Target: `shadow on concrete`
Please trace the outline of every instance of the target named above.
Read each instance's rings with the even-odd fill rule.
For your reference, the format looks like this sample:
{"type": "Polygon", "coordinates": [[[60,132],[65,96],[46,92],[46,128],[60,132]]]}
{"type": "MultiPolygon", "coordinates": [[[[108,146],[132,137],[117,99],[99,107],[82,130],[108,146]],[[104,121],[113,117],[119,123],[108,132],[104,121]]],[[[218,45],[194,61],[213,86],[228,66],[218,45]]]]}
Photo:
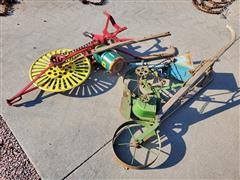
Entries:
{"type": "Polygon", "coordinates": [[[13,105],[16,107],[22,107],[20,106],[28,107],[32,107],[43,102],[43,100],[53,96],[59,93],[49,93],[45,95],[44,96],[45,91],[44,90],[40,90],[39,94],[37,96],[34,100],[23,102],[24,103],[20,103],[13,105]]]}
{"type": "Polygon", "coordinates": [[[60,94],[72,97],[77,97],[81,98],[88,97],[97,96],[102,94],[105,93],[113,88],[117,82],[119,76],[111,74],[104,69],[98,66],[93,66],[93,68],[91,74],[87,80],[81,85],[75,88],[65,92],[63,92],[60,94]]]}
{"type": "MultiPolygon", "coordinates": [[[[81,85],[75,88],[68,91],[57,93],[47,93],[46,96],[44,91],[40,91],[36,98],[33,100],[21,103],[19,103],[13,106],[20,107],[22,106],[27,107],[31,107],[43,102],[43,100],[53,96],[57,94],[60,94],[71,97],[76,97],[81,98],[88,97],[97,96],[109,91],[110,90],[114,87],[118,80],[119,76],[115,75],[112,75],[100,66],[97,65],[95,66],[96,65],[92,66],[92,70],[91,74],[87,80],[81,85]]],[[[168,48],[160,46],[161,40],[157,39],[155,39],[156,42],[149,48],[143,52],[136,51],[142,47],[138,45],[130,45],[126,47],[128,48],[121,48],[137,56],[145,56],[150,54],[153,53],[164,51],[168,48]]],[[[121,53],[122,56],[127,59],[129,55],[123,54],[121,53]]],[[[124,69],[128,69],[127,67],[124,69]]]]}
{"type": "MultiPolygon", "coordinates": [[[[141,52],[140,49],[143,47],[137,44],[134,44],[128,45],[125,47],[118,48],[120,49],[128,52],[135,55],[136,56],[146,56],[150,55],[154,53],[158,53],[166,51],[169,47],[163,47],[160,45],[161,41],[160,39],[154,39],[155,42],[150,47],[145,50],[141,52]]],[[[125,54],[121,53],[120,54],[124,57],[126,58],[124,59],[128,59],[129,56],[125,54]]],[[[180,54],[179,53],[177,50],[176,55],[180,54]]]]}
{"type": "MultiPolygon", "coordinates": [[[[145,168],[145,170],[158,169],[162,169],[171,167],[179,163],[184,157],[186,153],[187,148],[183,137],[187,132],[190,126],[201,121],[205,120],[210,117],[227,110],[237,106],[240,104],[240,87],[237,86],[237,83],[232,73],[213,73],[213,81],[205,88],[198,94],[181,107],[181,113],[175,113],[170,117],[166,120],[162,122],[161,126],[158,128],[161,141],[161,148],[159,157],[161,160],[155,162],[152,166],[145,168]],[[201,95],[207,90],[221,90],[222,93],[207,95],[201,95]],[[196,108],[190,107],[194,101],[200,101],[205,103],[200,108],[196,108]],[[210,103],[213,103],[221,105],[216,108],[208,111],[207,107],[210,103]],[[231,97],[226,100],[222,101],[219,97],[227,96],[231,97]]],[[[122,161],[128,164],[131,163],[132,158],[134,154],[132,148],[135,146],[130,146],[130,143],[137,130],[135,125],[132,129],[131,127],[125,128],[121,135],[118,131],[117,143],[121,145],[120,147],[114,146],[114,151],[122,161]],[[132,133],[129,133],[130,129],[131,129],[132,133]]],[[[136,160],[132,161],[132,165],[138,166],[146,164],[144,163],[150,159],[149,154],[141,154],[141,158],[146,161],[140,161],[136,160]]],[[[148,145],[147,149],[154,148],[159,150],[155,137],[155,141],[149,143],[152,147],[148,145]]]]}
{"type": "Polygon", "coordinates": [[[152,136],[139,146],[134,143],[134,139],[138,137],[141,135],[145,128],[145,127],[141,125],[136,123],[137,124],[125,124],[117,133],[115,139],[114,137],[113,145],[113,149],[115,154],[120,160],[126,164],[131,164],[131,166],[134,166],[140,168],[147,166],[154,162],[158,156],[158,154],[160,143],[157,136],[152,136]]]}
{"type": "Polygon", "coordinates": [[[110,74],[105,70],[102,68],[98,66],[92,66],[93,69],[90,76],[89,77],[83,84],[75,88],[68,91],[57,93],[51,93],[41,90],[35,99],[30,101],[25,102],[14,105],[15,107],[19,107],[23,106],[26,107],[30,107],[34,106],[43,102],[43,100],[53,96],[57,94],[61,94],[66,96],[82,98],[87,97],[97,96],[102,94],[112,89],[115,85],[119,77],[119,76],[110,74]]]}
{"type": "MultiPolygon", "coordinates": [[[[154,169],[159,169],[168,168],[173,166],[177,164],[184,158],[187,148],[182,135],[186,134],[190,126],[206,119],[217,114],[232,108],[240,104],[240,89],[237,85],[237,83],[232,73],[214,73],[213,76],[214,80],[204,89],[198,95],[194,97],[180,108],[185,113],[177,113],[177,112],[168,119],[162,123],[159,128],[160,132],[160,137],[165,136],[167,137],[165,141],[162,141],[162,147],[170,145],[171,146],[171,150],[169,155],[165,162],[164,162],[157,167],[154,167],[154,169]],[[201,95],[207,90],[224,90],[224,93],[214,94],[209,96],[201,95]],[[190,107],[194,101],[200,101],[205,102],[202,107],[198,109],[190,107]],[[207,107],[209,103],[214,103],[221,104],[221,106],[211,110],[207,111],[207,107]],[[218,96],[228,95],[232,94],[231,98],[225,101],[218,100],[218,96]]],[[[147,169],[152,169],[151,167],[147,169]]]]}
{"type": "MultiPolygon", "coordinates": [[[[158,162],[151,166],[144,170],[157,169],[162,169],[171,167],[179,163],[184,157],[186,153],[187,148],[183,137],[187,132],[190,126],[194,124],[207,119],[208,118],[224,111],[240,105],[240,87],[237,86],[237,83],[232,73],[213,73],[214,80],[204,89],[198,94],[181,107],[181,113],[174,113],[171,117],[164,121],[158,129],[160,131],[159,135],[161,140],[161,152],[160,156],[164,156],[164,161],[158,162]],[[224,92],[207,96],[202,94],[207,90],[220,90],[224,92]],[[195,101],[199,101],[204,102],[203,106],[197,109],[189,106],[195,101]],[[221,105],[214,109],[208,111],[207,106],[211,103],[215,103],[221,105]],[[231,97],[226,100],[222,101],[217,97],[226,95],[231,97]]],[[[115,149],[115,153],[119,153],[119,157],[125,162],[130,162],[133,155],[133,152],[130,151],[131,146],[119,149],[120,150],[115,149]]],[[[124,133],[126,134],[118,137],[121,137],[120,143],[130,143],[130,139],[132,138],[131,133],[124,133]]],[[[141,165],[144,164],[134,160],[134,165],[141,165]]],[[[132,134],[134,134],[136,130],[132,129],[132,134]]],[[[148,155],[142,158],[149,159],[148,155]]],[[[156,149],[159,147],[155,144],[156,149]]]]}

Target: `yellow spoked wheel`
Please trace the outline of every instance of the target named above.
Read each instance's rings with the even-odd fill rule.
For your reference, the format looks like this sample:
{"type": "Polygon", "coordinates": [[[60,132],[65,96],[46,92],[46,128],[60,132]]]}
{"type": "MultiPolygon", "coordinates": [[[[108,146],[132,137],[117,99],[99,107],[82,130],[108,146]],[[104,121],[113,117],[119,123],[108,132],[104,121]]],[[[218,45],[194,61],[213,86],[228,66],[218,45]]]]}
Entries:
{"type": "MultiPolygon", "coordinates": [[[[91,64],[89,59],[83,55],[79,54],[75,56],[71,58],[70,58],[60,65],[54,66],[47,70],[34,84],[36,86],[43,90],[51,92],[59,92],[69,90],[76,87],[80,85],[89,77],[91,70],[91,64]]],[[[60,49],[53,51],[49,52],[46,54],[37,59],[32,65],[30,69],[29,75],[31,80],[32,80],[40,73],[45,69],[47,68],[50,62],[50,59],[52,55],[59,54],[68,55],[71,50],[69,49],[60,49]]]]}

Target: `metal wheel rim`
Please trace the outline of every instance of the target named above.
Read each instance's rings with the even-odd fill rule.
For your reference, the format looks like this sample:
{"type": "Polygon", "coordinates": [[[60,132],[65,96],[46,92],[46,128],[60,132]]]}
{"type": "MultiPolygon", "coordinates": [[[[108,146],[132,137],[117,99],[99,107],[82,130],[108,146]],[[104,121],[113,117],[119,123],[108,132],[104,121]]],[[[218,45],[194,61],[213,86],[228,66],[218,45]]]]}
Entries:
{"type": "MultiPolygon", "coordinates": [[[[54,66],[44,73],[34,84],[36,86],[41,89],[45,91],[54,92],[60,92],[69,90],[76,87],[80,85],[89,77],[91,70],[91,65],[90,60],[86,57],[81,54],[72,58],[71,58],[65,62],[61,65],[57,66],[54,66]]],[[[33,62],[29,71],[30,80],[32,80],[42,71],[49,65],[51,56],[57,54],[62,54],[67,55],[72,51],[69,49],[62,48],[57,50],[51,51],[45,54],[33,62]]]]}

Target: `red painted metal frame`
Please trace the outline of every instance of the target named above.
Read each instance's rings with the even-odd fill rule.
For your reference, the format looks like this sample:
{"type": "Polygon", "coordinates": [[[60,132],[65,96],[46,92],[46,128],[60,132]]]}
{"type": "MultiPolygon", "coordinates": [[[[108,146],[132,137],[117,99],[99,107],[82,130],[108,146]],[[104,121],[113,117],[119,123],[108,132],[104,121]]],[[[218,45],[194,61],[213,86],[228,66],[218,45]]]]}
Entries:
{"type": "Polygon", "coordinates": [[[109,41],[117,42],[121,42],[129,40],[132,40],[132,38],[118,38],[117,35],[121,32],[127,29],[127,27],[122,27],[117,24],[112,16],[106,11],[105,10],[103,14],[107,16],[107,20],[104,28],[102,32],[102,34],[94,34],[90,33],[92,37],[92,41],[90,43],[85,46],[81,47],[76,50],[72,51],[69,55],[65,56],[58,54],[60,55],[55,55],[51,57],[51,61],[48,67],[45,69],[38,75],[28,84],[14,96],[6,100],[9,106],[11,106],[15,103],[21,100],[23,95],[37,89],[37,87],[30,88],[47,70],[53,66],[61,64],[68,59],[75,56],[76,55],[81,53],[88,57],[92,55],[94,51],[96,46],[104,44],[108,45],[109,41]],[[108,31],[109,22],[111,22],[112,26],[114,27],[115,31],[111,33],[109,32],[108,31]]]}

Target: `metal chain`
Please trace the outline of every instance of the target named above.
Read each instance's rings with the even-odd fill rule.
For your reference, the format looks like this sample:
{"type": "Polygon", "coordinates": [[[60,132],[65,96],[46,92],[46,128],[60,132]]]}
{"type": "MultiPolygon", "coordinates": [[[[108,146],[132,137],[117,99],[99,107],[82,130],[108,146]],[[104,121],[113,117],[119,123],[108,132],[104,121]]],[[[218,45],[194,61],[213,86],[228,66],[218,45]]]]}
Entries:
{"type": "Polygon", "coordinates": [[[78,48],[71,51],[72,52],[73,52],[86,48],[94,45],[95,41],[93,40],[83,45],[78,48]]]}
{"type": "Polygon", "coordinates": [[[65,55],[66,56],[72,53],[80,50],[85,48],[90,47],[94,45],[94,41],[91,41],[83,45],[76,49],[74,49],[70,51],[65,52],[61,55],[65,55]]]}

